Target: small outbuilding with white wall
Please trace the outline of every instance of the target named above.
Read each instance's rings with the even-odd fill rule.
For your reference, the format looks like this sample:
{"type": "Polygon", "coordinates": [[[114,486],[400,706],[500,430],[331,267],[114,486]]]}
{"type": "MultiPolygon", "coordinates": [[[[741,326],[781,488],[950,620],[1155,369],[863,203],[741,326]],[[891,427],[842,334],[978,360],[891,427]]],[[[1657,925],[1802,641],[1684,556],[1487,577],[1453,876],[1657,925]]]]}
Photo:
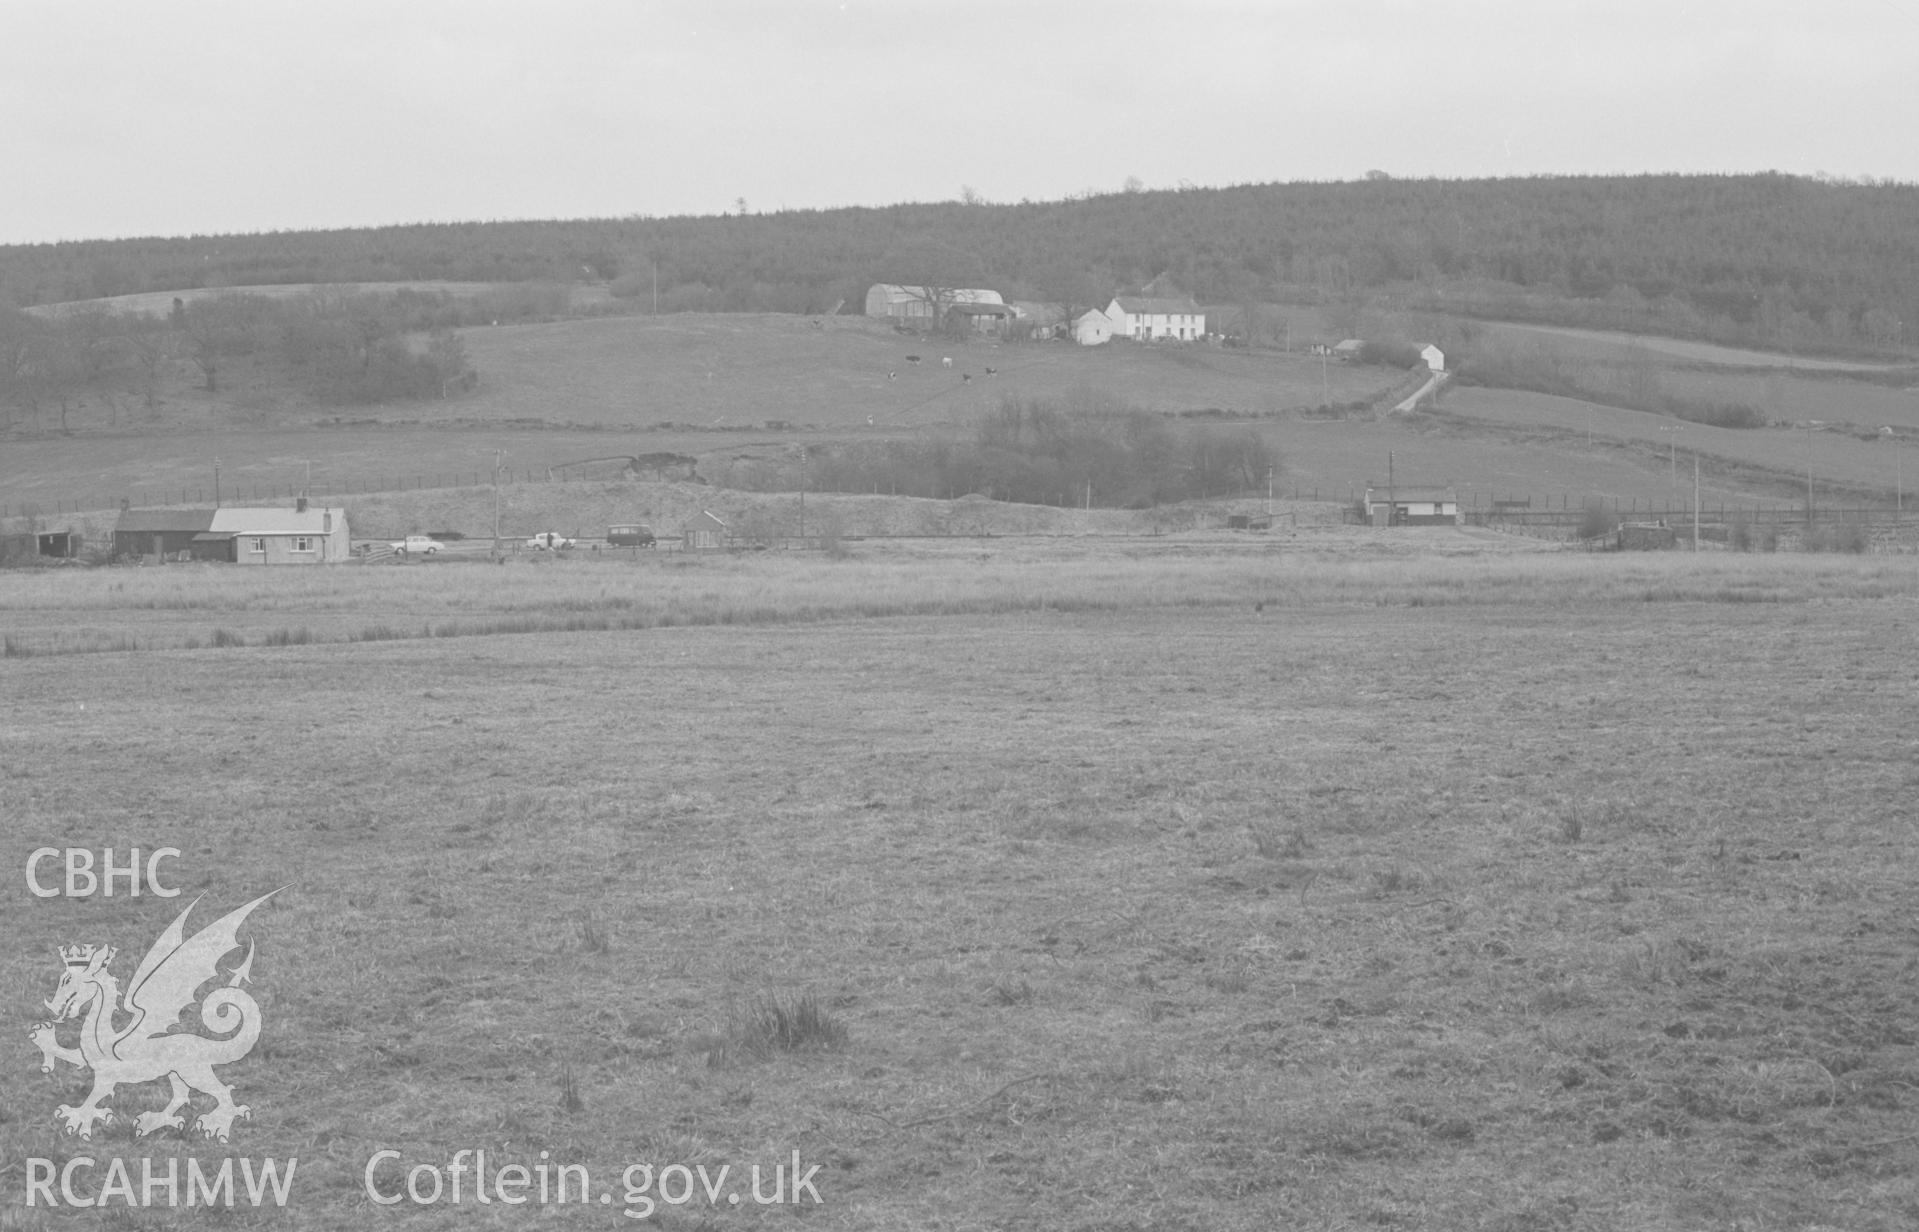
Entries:
{"type": "Polygon", "coordinates": [[[709,511],[704,510],[683,525],[683,551],[707,551],[724,550],[727,545],[727,524],[709,511]]]}
{"type": "Polygon", "coordinates": [[[1115,323],[1106,313],[1098,309],[1092,309],[1083,314],[1073,322],[1073,337],[1076,342],[1084,346],[1100,345],[1110,341],[1115,332],[1115,323]]]}
{"type": "Polygon", "coordinates": [[[1405,485],[1386,489],[1368,488],[1364,497],[1370,522],[1376,526],[1401,525],[1460,525],[1461,519],[1454,488],[1405,485]]]}

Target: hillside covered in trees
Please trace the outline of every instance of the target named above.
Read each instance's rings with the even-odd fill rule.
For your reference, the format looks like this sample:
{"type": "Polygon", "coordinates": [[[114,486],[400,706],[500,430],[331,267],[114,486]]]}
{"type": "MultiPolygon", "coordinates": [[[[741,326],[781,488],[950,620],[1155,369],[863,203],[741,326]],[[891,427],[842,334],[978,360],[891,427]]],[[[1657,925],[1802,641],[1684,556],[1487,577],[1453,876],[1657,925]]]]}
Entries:
{"type": "Polygon", "coordinates": [[[1891,350],[1912,344],[1919,315],[1919,185],[1758,176],[1551,177],[1485,180],[1389,179],[1094,194],[1060,202],[957,202],[697,217],[423,224],[349,230],[76,242],[0,247],[0,298],[24,306],[137,292],[307,282],[457,281],[603,283],[636,311],[855,311],[872,281],[992,286],[1010,297],[1086,306],[1163,273],[1207,304],[1372,302],[1470,315],[1602,326],[1804,349],[1891,350]]]}

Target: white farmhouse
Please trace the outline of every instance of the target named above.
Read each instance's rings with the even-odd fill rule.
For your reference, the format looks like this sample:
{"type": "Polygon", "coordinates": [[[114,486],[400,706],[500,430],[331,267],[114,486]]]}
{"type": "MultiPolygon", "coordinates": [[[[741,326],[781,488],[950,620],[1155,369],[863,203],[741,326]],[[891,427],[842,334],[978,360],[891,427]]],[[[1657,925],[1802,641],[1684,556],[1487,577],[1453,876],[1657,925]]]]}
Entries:
{"type": "Polygon", "coordinates": [[[1114,323],[1114,333],[1140,341],[1171,339],[1190,341],[1202,338],[1205,332],[1205,315],[1190,297],[1175,298],[1138,296],[1121,296],[1114,299],[1104,313],[1114,323]]]}
{"type": "Polygon", "coordinates": [[[1426,344],[1420,348],[1419,355],[1430,371],[1437,373],[1445,371],[1444,356],[1440,348],[1433,344],[1426,344]]]}

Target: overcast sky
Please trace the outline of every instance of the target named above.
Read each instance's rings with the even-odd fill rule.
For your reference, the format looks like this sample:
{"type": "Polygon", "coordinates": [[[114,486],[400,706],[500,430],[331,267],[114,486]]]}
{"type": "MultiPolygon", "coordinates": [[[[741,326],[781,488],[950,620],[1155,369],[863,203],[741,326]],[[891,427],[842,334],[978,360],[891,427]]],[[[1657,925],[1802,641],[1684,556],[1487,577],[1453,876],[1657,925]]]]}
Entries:
{"type": "Polygon", "coordinates": [[[1150,187],[1356,178],[1375,167],[1396,175],[1458,177],[1577,173],[1785,171],[1919,180],[1919,14],[1904,0],[1627,0],[1615,4],[1566,0],[1269,0],[762,0],[758,2],[309,0],[0,0],[0,243],[466,220],[654,215],[850,205],[953,199],[967,186],[988,200],[1052,199],[1137,178],[1150,187]]]}

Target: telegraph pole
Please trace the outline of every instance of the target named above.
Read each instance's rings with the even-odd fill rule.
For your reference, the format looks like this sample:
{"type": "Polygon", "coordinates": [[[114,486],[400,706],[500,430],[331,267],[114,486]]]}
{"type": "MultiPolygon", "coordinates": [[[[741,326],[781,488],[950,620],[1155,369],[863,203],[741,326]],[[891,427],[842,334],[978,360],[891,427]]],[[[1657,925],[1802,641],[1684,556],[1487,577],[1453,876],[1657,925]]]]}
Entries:
{"type": "Polygon", "coordinates": [[[1808,433],[1806,462],[1807,470],[1806,524],[1809,530],[1814,525],[1814,493],[1812,463],[1812,431],[1818,426],[1823,426],[1824,421],[1807,420],[1805,426],[1808,433]]]}
{"type": "Polygon", "coordinates": [[[504,451],[496,449],[493,472],[494,506],[493,531],[493,554],[496,561],[500,558],[500,473],[504,451]]]}
{"type": "Polygon", "coordinates": [[[1676,434],[1686,429],[1679,426],[1663,426],[1658,430],[1669,435],[1669,491],[1668,508],[1669,512],[1676,499],[1676,434]]]}
{"type": "Polygon", "coordinates": [[[221,490],[220,486],[221,468],[221,460],[216,457],[213,461],[213,465],[215,485],[215,506],[219,509],[221,502],[221,490]]]}
{"type": "Polygon", "coordinates": [[[1693,550],[1696,554],[1699,550],[1700,526],[1701,519],[1700,496],[1699,463],[1697,452],[1695,450],[1694,459],[1693,527],[1693,550]]]}
{"type": "Polygon", "coordinates": [[[1895,443],[1895,482],[1896,486],[1895,525],[1903,522],[1903,486],[1902,441],[1890,425],[1882,427],[1882,434],[1892,438],[1895,443]]]}

